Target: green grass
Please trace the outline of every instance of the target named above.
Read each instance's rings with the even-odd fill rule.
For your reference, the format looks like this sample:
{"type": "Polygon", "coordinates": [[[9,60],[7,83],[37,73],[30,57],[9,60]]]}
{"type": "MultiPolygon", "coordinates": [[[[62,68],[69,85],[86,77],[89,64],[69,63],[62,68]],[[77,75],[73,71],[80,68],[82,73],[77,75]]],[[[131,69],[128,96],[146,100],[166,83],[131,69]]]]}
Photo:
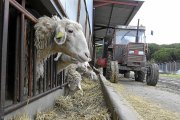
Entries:
{"type": "Polygon", "coordinates": [[[160,76],[165,77],[175,78],[179,78],[180,80],[180,75],[172,74],[160,74],[160,76]]]}

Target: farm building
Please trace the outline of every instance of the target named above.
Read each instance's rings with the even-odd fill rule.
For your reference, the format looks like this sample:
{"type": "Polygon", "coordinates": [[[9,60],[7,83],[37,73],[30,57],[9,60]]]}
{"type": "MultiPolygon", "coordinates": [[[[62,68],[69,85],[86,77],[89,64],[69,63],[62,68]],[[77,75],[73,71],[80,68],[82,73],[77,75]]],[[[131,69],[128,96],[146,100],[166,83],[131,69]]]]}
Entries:
{"type": "Polygon", "coordinates": [[[59,16],[61,19],[64,17],[77,22],[81,24],[83,32],[85,36],[92,61],[93,66],[96,61],[96,46],[102,43],[105,36],[109,35],[113,35],[114,31],[114,27],[117,25],[128,25],[139,9],[143,3],[142,1],[110,0],[1,0],[0,3],[0,72],[0,115],[1,120],[8,119],[15,114],[20,111],[24,111],[24,106],[28,103],[30,107],[28,109],[32,115],[36,114],[37,110],[40,111],[52,106],[56,97],[64,94],[64,86],[67,84],[65,80],[65,72],[63,71],[57,74],[56,63],[54,59],[57,55],[51,55],[44,63],[44,79],[40,79],[37,83],[36,78],[36,73],[37,50],[34,45],[35,33],[34,25],[36,24],[39,18],[45,15],[51,17],[55,15],[59,16]]]}

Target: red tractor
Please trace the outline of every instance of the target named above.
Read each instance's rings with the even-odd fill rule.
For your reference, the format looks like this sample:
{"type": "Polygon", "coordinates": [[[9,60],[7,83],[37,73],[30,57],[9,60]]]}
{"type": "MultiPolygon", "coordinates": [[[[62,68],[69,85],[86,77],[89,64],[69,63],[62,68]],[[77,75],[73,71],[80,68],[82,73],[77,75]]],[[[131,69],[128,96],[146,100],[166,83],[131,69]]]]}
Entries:
{"type": "Polygon", "coordinates": [[[124,77],[128,78],[130,75],[130,71],[134,71],[134,75],[135,81],[143,82],[144,81],[146,75],[146,79],[147,85],[155,86],[157,84],[159,77],[159,69],[157,64],[153,63],[147,63],[146,59],[146,55],[148,51],[148,47],[146,43],[145,42],[145,27],[141,26],[120,26],[120,25],[115,28],[115,33],[113,38],[107,35],[104,39],[103,58],[99,59],[97,64],[103,67],[104,69],[103,73],[106,78],[112,82],[117,82],[119,74],[124,74],[124,77]]]}

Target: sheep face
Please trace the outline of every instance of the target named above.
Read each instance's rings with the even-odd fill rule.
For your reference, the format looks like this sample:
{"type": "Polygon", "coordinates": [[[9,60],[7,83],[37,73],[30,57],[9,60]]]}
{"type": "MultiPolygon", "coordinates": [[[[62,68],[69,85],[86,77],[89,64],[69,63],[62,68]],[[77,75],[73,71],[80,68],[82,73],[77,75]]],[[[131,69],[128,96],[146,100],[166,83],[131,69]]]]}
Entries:
{"type": "Polygon", "coordinates": [[[90,55],[86,39],[82,31],[82,26],[79,24],[75,22],[71,21],[67,19],[62,19],[60,23],[61,23],[56,29],[56,34],[54,40],[57,45],[60,46],[61,51],[66,54],[72,57],[77,59],[80,62],[84,62],[89,60],[90,56],[90,55]]]}

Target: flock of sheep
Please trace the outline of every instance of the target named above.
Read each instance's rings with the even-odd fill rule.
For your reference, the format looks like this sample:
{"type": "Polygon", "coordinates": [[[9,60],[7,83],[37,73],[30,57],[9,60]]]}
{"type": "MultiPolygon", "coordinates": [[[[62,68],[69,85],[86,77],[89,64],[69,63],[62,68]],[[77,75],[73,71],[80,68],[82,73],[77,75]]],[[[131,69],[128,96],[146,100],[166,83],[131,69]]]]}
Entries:
{"type": "Polygon", "coordinates": [[[61,72],[64,68],[68,68],[66,70],[67,75],[66,78],[68,82],[68,86],[70,90],[74,91],[78,89],[81,89],[81,82],[82,78],[81,76],[89,77],[91,79],[96,80],[97,78],[96,74],[93,71],[93,70],[88,63],[91,59],[90,58],[90,54],[87,43],[86,39],[83,33],[82,26],[78,23],[65,18],[61,19],[57,16],[49,17],[46,16],[39,18],[38,21],[34,27],[35,29],[35,46],[37,50],[36,80],[38,81],[41,76],[43,79],[44,73],[44,62],[52,55],[57,53],[57,57],[53,60],[57,62],[57,74],[61,72]]]}

